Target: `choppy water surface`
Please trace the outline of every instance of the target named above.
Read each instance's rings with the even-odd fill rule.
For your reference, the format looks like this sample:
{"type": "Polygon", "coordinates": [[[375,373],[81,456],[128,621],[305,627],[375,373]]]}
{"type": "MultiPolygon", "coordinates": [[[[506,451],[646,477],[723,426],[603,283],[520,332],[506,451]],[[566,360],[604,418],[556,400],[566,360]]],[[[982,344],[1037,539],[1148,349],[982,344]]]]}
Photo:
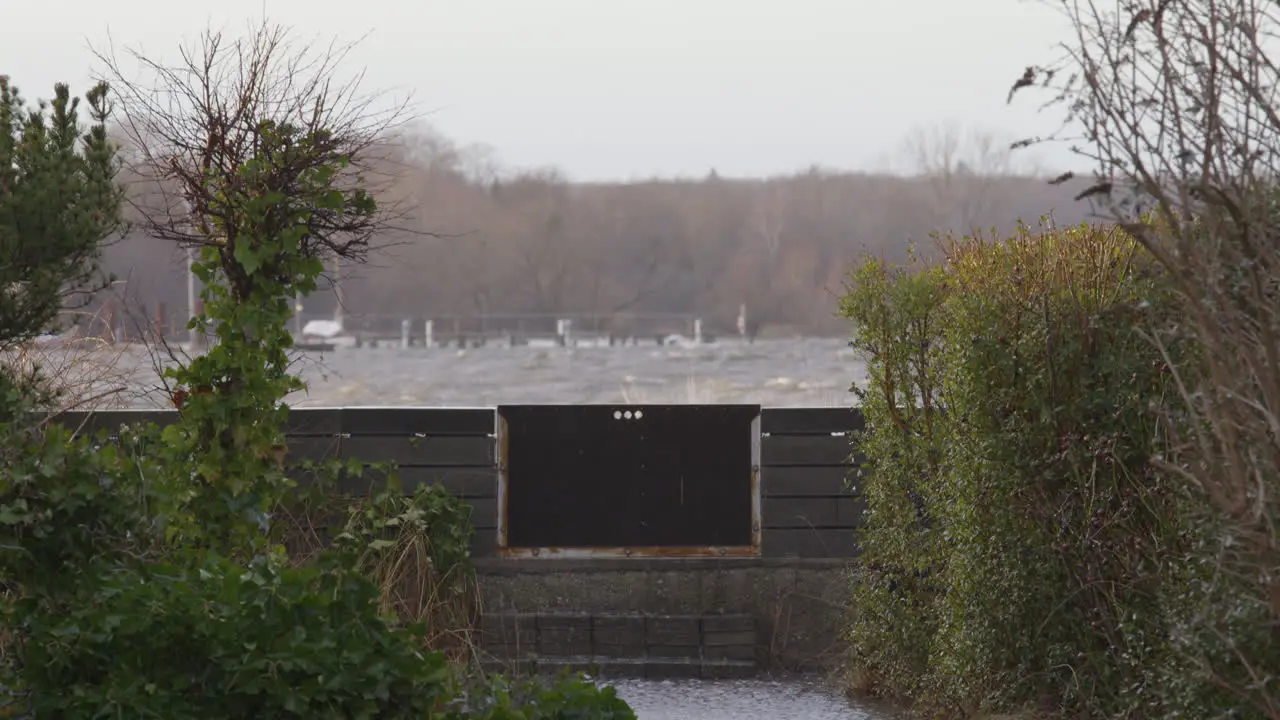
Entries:
{"type": "Polygon", "coordinates": [[[663,681],[631,680],[614,682],[618,694],[632,706],[640,720],[887,720],[893,716],[886,711],[858,706],[814,681],[789,679],[785,680],[734,680],[730,681],[680,680],[663,681]]]}
{"type": "MultiPolygon", "coordinates": [[[[762,340],[756,343],[727,342],[688,347],[637,346],[564,348],[490,347],[462,350],[451,348],[381,348],[347,349],[300,355],[297,368],[310,385],[306,394],[290,399],[295,406],[381,405],[462,406],[532,403],[617,403],[646,404],[747,403],[778,407],[851,405],[850,385],[865,378],[865,365],[841,339],[762,340]]],[[[151,358],[139,349],[120,361],[131,368],[134,393],[128,403],[141,407],[164,402],[157,392],[138,398],[138,392],[157,386],[151,358]]]]}

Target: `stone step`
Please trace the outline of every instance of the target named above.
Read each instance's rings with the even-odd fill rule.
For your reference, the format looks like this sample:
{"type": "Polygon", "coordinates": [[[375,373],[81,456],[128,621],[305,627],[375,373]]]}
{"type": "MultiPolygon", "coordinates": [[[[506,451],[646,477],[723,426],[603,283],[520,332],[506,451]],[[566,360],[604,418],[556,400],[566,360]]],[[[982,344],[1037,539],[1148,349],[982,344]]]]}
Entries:
{"type": "Polygon", "coordinates": [[[622,669],[638,664],[666,665],[675,662],[715,668],[731,668],[725,672],[738,672],[740,667],[757,665],[760,651],[754,617],[747,615],[655,615],[643,614],[546,612],[536,613],[492,612],[482,614],[480,625],[480,647],[486,656],[502,661],[536,658],[538,662],[576,662],[584,658],[596,663],[610,663],[622,669]]]}
{"type": "Polygon", "coordinates": [[[759,671],[755,661],[649,657],[643,658],[557,657],[530,657],[522,660],[502,660],[491,658],[482,661],[481,665],[485,672],[524,675],[542,674],[557,675],[565,672],[586,674],[600,678],[671,679],[739,679],[755,677],[759,671]]]}

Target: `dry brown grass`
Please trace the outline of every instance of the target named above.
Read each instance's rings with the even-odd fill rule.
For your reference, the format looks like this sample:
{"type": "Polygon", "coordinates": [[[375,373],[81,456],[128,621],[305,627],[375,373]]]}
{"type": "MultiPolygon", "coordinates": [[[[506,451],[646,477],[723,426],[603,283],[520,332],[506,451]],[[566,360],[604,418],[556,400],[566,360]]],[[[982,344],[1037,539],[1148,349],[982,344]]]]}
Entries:
{"type": "Polygon", "coordinates": [[[465,663],[475,657],[474,630],[478,623],[480,607],[478,588],[473,574],[466,568],[437,568],[432,561],[429,539],[423,533],[412,528],[402,528],[386,549],[367,550],[361,564],[366,573],[381,589],[382,611],[410,624],[419,623],[427,629],[426,644],[430,649],[443,651],[452,662],[465,663]]]}
{"type": "Polygon", "coordinates": [[[45,389],[55,392],[55,411],[94,409],[113,409],[129,407],[134,399],[133,364],[130,359],[132,346],[126,343],[116,343],[109,330],[104,338],[80,333],[80,328],[107,325],[98,314],[88,314],[70,331],[62,335],[29,342],[6,353],[0,359],[14,372],[23,375],[37,374],[45,389]]]}
{"type": "MultiPolygon", "coordinates": [[[[381,611],[403,625],[420,624],[425,629],[424,649],[442,651],[451,662],[465,664],[478,660],[476,632],[481,609],[479,589],[471,567],[440,568],[434,563],[430,537],[423,523],[403,522],[390,535],[363,548],[357,566],[379,589],[381,611]]],[[[272,521],[295,567],[313,564],[323,552],[331,547],[333,537],[343,531],[348,519],[364,509],[365,499],[312,493],[306,501],[279,508],[272,521]]]]}

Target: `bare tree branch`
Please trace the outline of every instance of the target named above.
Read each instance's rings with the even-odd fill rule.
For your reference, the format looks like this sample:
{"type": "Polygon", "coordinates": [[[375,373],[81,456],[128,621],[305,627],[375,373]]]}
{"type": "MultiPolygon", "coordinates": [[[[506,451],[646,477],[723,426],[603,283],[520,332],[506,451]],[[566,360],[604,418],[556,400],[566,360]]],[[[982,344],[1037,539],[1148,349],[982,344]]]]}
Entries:
{"type": "MultiPolygon", "coordinates": [[[[1280,347],[1280,110],[1280,70],[1271,55],[1279,51],[1280,6],[1270,0],[1141,0],[1105,5],[1094,0],[1053,0],[1073,25],[1074,35],[1055,71],[1072,70],[1069,81],[1052,87],[1049,106],[1063,109],[1067,124],[1079,130],[1082,143],[1074,149],[1095,165],[1095,185],[1080,196],[1134,235],[1166,269],[1178,287],[1187,316],[1187,330],[1203,349],[1202,364],[1179,373],[1181,402],[1170,409],[1168,426],[1178,441],[1166,469],[1189,480],[1219,516],[1229,535],[1221,566],[1248,602],[1265,609],[1271,644],[1280,642],[1280,347]]],[[[1280,717],[1275,656],[1262,647],[1237,645],[1228,660],[1196,657],[1212,682],[1237,694],[1265,717],[1280,717]]],[[[1216,637],[1223,618],[1205,618],[1209,637],[1216,637]]]]}
{"type": "MultiPolygon", "coordinates": [[[[359,94],[360,75],[343,84],[333,80],[353,45],[332,43],[322,47],[295,43],[282,27],[263,24],[241,39],[229,39],[220,32],[206,31],[193,44],[181,45],[178,61],[169,64],[137,51],[126,51],[147,79],[134,79],[112,47],[96,53],[122,103],[122,130],[129,142],[130,168],[146,191],[133,199],[144,229],[154,236],[187,245],[224,245],[238,241],[225,230],[233,226],[232,207],[223,194],[234,192],[240,181],[237,174],[249,159],[269,153],[279,156],[293,148],[272,146],[265,131],[271,127],[286,127],[311,140],[305,156],[290,157],[269,184],[285,194],[308,172],[326,162],[341,159],[348,167],[330,185],[335,192],[352,192],[357,185],[377,193],[379,180],[388,180],[388,136],[406,118],[404,103],[377,110],[378,97],[359,94]]],[[[397,224],[405,211],[390,202],[368,217],[322,209],[310,222],[303,252],[322,259],[334,256],[362,260],[381,232],[415,232],[397,224]]]]}

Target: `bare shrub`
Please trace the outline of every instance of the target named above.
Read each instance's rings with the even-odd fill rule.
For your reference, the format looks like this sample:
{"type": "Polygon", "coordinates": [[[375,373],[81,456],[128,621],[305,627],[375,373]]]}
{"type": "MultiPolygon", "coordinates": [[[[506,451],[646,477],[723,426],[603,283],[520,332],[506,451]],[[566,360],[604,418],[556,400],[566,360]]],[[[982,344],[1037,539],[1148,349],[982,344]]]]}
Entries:
{"type": "MultiPolygon", "coordinates": [[[[57,412],[75,410],[127,408],[132,404],[136,365],[132,356],[135,348],[127,344],[115,344],[111,338],[78,333],[69,333],[59,336],[50,336],[29,340],[3,352],[3,361],[8,370],[16,376],[34,378],[52,399],[53,405],[50,409],[57,412]]],[[[102,322],[101,309],[78,326],[83,327],[102,322]]]]}
{"type": "Polygon", "coordinates": [[[1075,138],[1077,151],[1096,164],[1094,184],[1080,196],[1131,232],[1175,279],[1185,314],[1184,329],[1203,348],[1201,361],[1176,368],[1180,397],[1164,411],[1175,444],[1162,467],[1183,477],[1205,511],[1205,552],[1187,561],[1204,569],[1189,576],[1186,594],[1200,599],[1185,604],[1185,627],[1170,640],[1184,652],[1191,672],[1234,699],[1240,711],[1280,719],[1280,359],[1280,124],[1280,71],[1275,58],[1280,9],[1273,3],[1250,0],[1141,0],[1116,5],[1059,0],[1075,31],[1061,63],[1028,69],[1015,81],[1013,91],[1043,83],[1056,91],[1049,104],[1067,109],[1062,138],[1075,138]]]}

